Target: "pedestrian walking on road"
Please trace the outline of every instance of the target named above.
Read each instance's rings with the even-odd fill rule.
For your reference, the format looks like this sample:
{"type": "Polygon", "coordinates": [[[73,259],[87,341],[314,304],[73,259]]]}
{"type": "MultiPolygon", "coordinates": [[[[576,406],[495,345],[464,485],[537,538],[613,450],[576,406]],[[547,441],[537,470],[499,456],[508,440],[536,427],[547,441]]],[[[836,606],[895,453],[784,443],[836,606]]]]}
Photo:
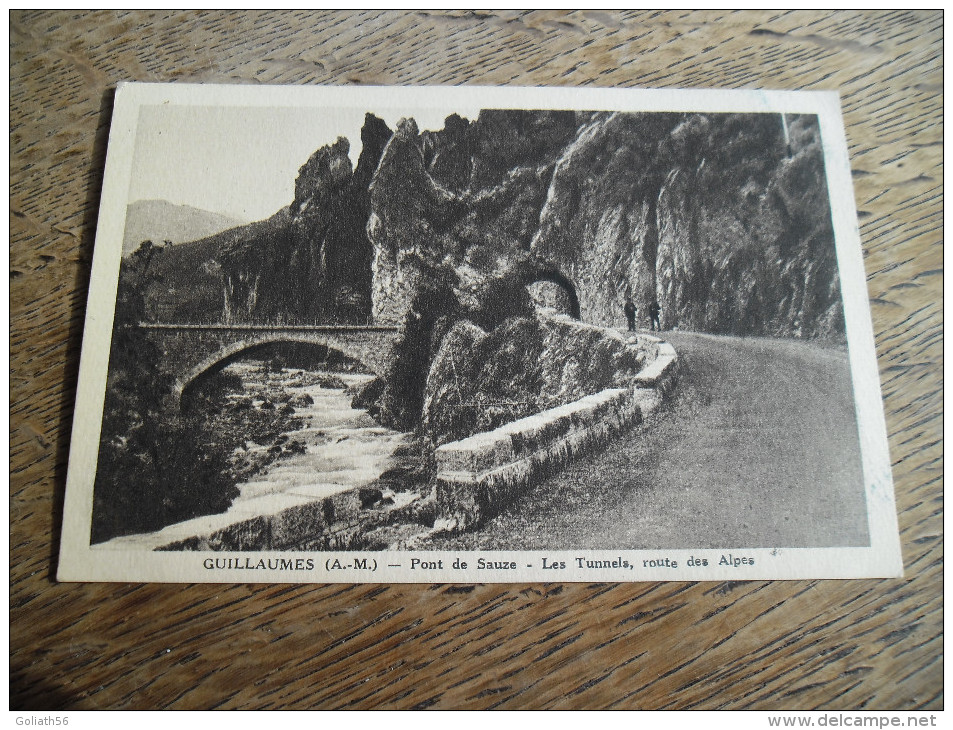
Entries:
{"type": "Polygon", "coordinates": [[[656,299],[648,306],[648,311],[651,321],[651,325],[652,331],[661,331],[659,316],[660,312],[660,307],[656,299]]]}
{"type": "Polygon", "coordinates": [[[626,299],[624,307],[624,312],[627,319],[628,327],[628,331],[633,332],[635,331],[636,306],[629,295],[626,299]]]}

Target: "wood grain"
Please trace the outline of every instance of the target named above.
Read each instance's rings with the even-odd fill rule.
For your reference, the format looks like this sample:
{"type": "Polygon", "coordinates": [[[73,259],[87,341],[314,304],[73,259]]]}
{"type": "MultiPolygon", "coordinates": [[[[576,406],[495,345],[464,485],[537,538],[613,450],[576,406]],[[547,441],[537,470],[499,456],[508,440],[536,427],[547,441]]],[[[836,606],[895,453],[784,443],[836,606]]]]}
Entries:
{"type": "Polygon", "coordinates": [[[942,12],[594,12],[13,12],[11,16],[11,701],[13,708],[746,708],[909,709],[942,707],[942,12]],[[113,87],[120,80],[295,84],[486,84],[833,89],[841,93],[872,304],[907,575],[905,580],[639,584],[273,586],[57,584],[54,579],[78,357],[113,87]]]}

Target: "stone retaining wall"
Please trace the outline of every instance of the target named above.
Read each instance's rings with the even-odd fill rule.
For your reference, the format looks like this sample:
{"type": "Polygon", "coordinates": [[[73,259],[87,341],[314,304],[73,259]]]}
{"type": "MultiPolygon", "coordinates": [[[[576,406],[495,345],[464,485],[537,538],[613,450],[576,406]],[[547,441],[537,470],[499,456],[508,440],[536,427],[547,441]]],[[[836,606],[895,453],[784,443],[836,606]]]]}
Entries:
{"type": "Polygon", "coordinates": [[[653,346],[655,357],[633,380],[632,387],[608,389],[565,405],[514,421],[494,430],[443,445],[436,450],[437,472],[437,509],[443,527],[453,532],[472,528],[498,512],[509,503],[526,494],[533,485],[559,471],[574,459],[607,443],[628,427],[636,425],[659,406],[662,400],[674,387],[677,356],[671,345],[653,337],[642,336],[653,346]]]}
{"type": "Polygon", "coordinates": [[[662,395],[668,395],[674,386],[675,380],[675,370],[677,366],[677,354],[672,345],[657,338],[649,336],[643,336],[643,338],[653,341],[656,347],[656,358],[646,366],[634,379],[634,386],[641,388],[649,388],[658,390],[662,395]]]}
{"type": "Polygon", "coordinates": [[[162,544],[154,549],[165,551],[260,551],[269,550],[302,551],[347,550],[367,547],[369,538],[374,531],[390,525],[413,522],[413,509],[421,495],[406,495],[406,501],[385,506],[369,507],[362,503],[363,488],[356,488],[327,497],[284,509],[273,514],[266,514],[243,520],[214,531],[162,544]]]}

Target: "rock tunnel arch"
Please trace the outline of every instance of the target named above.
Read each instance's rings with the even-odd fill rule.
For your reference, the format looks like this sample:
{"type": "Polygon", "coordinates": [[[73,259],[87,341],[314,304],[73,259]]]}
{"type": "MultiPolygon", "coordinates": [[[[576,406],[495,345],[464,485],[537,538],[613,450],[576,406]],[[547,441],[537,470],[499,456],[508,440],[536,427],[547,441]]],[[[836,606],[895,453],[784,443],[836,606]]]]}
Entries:
{"type": "Polygon", "coordinates": [[[247,337],[225,344],[207,355],[176,378],[173,388],[174,402],[180,407],[183,402],[183,396],[203,375],[224,367],[238,359],[244,354],[279,344],[300,344],[322,348],[345,356],[360,363],[376,375],[381,375],[383,367],[377,358],[370,357],[367,350],[348,342],[332,337],[319,337],[286,333],[264,334],[247,337]]]}
{"type": "Polygon", "coordinates": [[[570,314],[574,319],[581,320],[581,308],[576,288],[572,281],[559,270],[556,266],[542,260],[534,260],[525,263],[520,267],[517,273],[519,280],[524,286],[529,287],[537,283],[544,282],[555,284],[565,293],[570,314]]]}

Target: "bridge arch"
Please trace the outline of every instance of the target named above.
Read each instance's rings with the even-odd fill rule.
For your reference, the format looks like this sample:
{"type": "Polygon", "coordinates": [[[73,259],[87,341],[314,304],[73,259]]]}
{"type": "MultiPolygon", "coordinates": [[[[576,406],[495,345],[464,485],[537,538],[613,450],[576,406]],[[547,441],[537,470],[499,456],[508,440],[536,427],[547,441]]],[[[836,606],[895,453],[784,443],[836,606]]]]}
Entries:
{"type": "Polygon", "coordinates": [[[173,394],[176,403],[180,403],[184,391],[201,375],[244,352],[271,344],[286,343],[298,343],[318,346],[333,350],[360,362],[377,375],[382,374],[384,358],[346,339],[332,336],[301,333],[278,332],[274,333],[263,332],[250,335],[222,344],[176,377],[173,394]]]}

